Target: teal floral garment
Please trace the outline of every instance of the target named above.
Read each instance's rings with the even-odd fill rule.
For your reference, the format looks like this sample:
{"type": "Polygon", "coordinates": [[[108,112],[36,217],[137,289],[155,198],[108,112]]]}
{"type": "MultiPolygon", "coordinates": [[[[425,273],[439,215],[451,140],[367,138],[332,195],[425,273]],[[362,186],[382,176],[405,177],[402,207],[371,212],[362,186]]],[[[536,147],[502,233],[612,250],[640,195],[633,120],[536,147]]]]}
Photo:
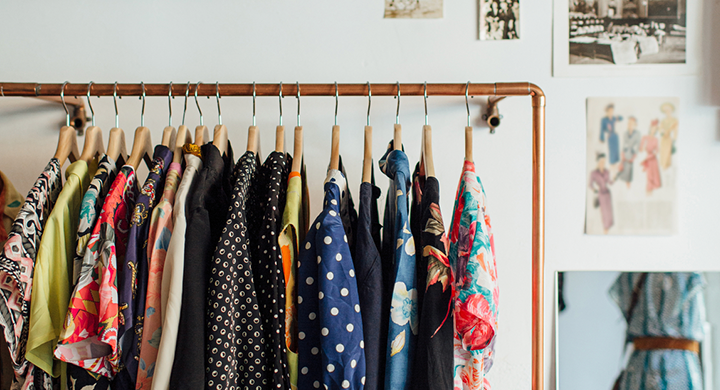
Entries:
{"type": "Polygon", "coordinates": [[[395,249],[393,259],[394,266],[391,278],[393,282],[388,333],[388,340],[386,349],[385,388],[397,390],[409,389],[415,345],[418,332],[418,305],[416,283],[416,261],[414,240],[410,229],[408,192],[411,186],[411,177],[407,155],[401,150],[394,150],[390,144],[386,153],[379,162],[380,168],[391,180],[388,195],[389,200],[386,204],[391,208],[390,216],[394,218],[394,236],[395,249]]]}
{"type": "Polygon", "coordinates": [[[497,329],[498,297],[499,293],[493,236],[489,217],[487,213],[484,188],[476,174],[474,163],[465,161],[462,175],[457,192],[450,234],[449,262],[454,273],[454,290],[453,294],[455,323],[454,350],[454,390],[489,390],[490,386],[485,377],[492,365],[494,357],[494,345],[497,329]]]}

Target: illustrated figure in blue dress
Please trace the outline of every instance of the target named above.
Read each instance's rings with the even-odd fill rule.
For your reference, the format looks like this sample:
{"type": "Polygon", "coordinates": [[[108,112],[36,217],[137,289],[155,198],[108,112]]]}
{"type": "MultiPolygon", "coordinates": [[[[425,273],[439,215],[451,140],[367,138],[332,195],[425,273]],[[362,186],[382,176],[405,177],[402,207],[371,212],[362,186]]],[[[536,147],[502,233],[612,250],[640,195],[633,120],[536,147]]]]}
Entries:
{"type": "Polygon", "coordinates": [[[609,164],[614,168],[620,159],[619,146],[619,137],[615,129],[615,125],[616,121],[621,121],[624,119],[620,116],[614,116],[614,104],[609,104],[606,108],[606,116],[602,118],[601,122],[600,141],[604,143],[607,134],[609,164]]]}

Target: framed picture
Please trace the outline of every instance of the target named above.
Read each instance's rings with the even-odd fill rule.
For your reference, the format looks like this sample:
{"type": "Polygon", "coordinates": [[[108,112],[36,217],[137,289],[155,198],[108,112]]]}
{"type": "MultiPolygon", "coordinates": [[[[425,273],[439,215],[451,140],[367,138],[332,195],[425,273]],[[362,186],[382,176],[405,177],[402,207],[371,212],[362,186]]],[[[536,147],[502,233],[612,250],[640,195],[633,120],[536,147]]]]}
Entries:
{"type": "Polygon", "coordinates": [[[699,64],[699,1],[677,0],[555,0],[554,21],[553,74],[560,77],[631,76],[686,75],[697,73],[699,64]]]}
{"type": "Polygon", "coordinates": [[[676,233],[677,221],[677,163],[679,123],[677,113],[679,99],[670,97],[640,97],[604,98],[599,97],[587,99],[587,170],[586,223],[585,230],[586,234],[645,235],[669,235],[676,233]]]}
{"type": "Polygon", "coordinates": [[[443,18],[443,0],[385,0],[385,7],[384,18],[416,18],[420,19],[427,18],[443,18]]]}
{"type": "Polygon", "coordinates": [[[520,0],[479,0],[479,36],[480,40],[515,40],[520,38],[520,29],[519,25],[520,19],[520,0]]]}

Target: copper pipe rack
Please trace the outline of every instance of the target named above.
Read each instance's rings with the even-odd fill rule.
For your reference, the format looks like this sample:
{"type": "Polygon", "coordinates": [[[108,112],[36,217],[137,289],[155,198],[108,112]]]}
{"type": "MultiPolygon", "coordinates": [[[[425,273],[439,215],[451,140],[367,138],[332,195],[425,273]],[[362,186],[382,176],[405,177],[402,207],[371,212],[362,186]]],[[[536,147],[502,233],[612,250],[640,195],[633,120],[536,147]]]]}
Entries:
{"type": "MultiPolygon", "coordinates": [[[[422,83],[398,84],[393,83],[371,84],[373,96],[396,96],[399,88],[402,96],[423,96],[426,91],[428,96],[465,96],[466,90],[469,96],[487,96],[494,97],[531,96],[533,137],[532,158],[532,174],[533,178],[532,195],[532,363],[532,390],[544,390],[544,308],[544,192],[545,112],[546,98],[541,88],[527,81],[518,83],[484,83],[426,84],[422,83]]],[[[93,83],[90,92],[91,96],[113,96],[113,90],[119,96],[141,96],[144,90],[145,96],[168,96],[169,91],[173,96],[184,96],[186,92],[200,96],[215,96],[217,92],[223,97],[232,96],[263,96],[278,96],[282,90],[284,96],[296,96],[298,86],[294,83],[278,84],[217,84],[217,91],[215,83],[165,84],[101,84],[93,83]]],[[[368,96],[368,84],[336,84],[299,84],[301,96],[339,96],[368,96]]],[[[0,83],[4,96],[60,96],[63,83],[0,83]]],[[[67,83],[64,93],[67,96],[85,96],[88,91],[88,83],[67,83]]]]}

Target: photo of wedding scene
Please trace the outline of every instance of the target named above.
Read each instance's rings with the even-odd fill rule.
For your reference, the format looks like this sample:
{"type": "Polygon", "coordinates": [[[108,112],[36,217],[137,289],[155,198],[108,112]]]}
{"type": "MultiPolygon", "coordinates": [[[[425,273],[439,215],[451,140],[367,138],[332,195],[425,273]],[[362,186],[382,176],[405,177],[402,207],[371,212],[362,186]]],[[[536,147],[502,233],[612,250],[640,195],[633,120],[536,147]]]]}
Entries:
{"type": "Polygon", "coordinates": [[[443,0],[385,0],[385,7],[384,18],[416,18],[420,19],[425,18],[443,18],[443,0]]]}
{"type": "Polygon", "coordinates": [[[519,39],[519,30],[520,4],[519,0],[480,0],[479,31],[480,40],[508,40],[519,39]]]}
{"type": "Polygon", "coordinates": [[[649,64],[677,64],[686,62],[687,0],[569,0],[569,63],[575,65],[591,64],[616,65],[649,64]]]}
{"type": "Polygon", "coordinates": [[[586,220],[585,230],[587,234],[636,234],[659,235],[674,234],[676,227],[676,182],[677,164],[675,160],[679,124],[676,114],[679,98],[653,98],[589,98],[587,102],[587,173],[586,220]]]}

